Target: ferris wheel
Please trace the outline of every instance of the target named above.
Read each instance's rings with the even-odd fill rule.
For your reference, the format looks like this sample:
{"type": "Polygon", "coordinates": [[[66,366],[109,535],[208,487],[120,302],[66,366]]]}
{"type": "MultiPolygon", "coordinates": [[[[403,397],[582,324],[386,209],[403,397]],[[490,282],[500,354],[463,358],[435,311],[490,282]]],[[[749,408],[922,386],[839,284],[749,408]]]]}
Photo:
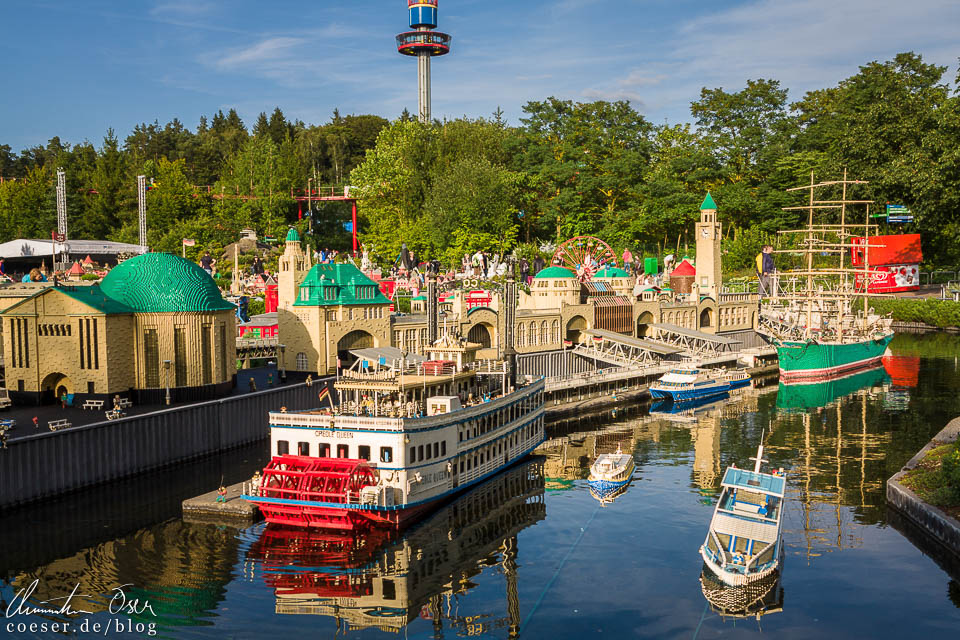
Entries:
{"type": "Polygon", "coordinates": [[[581,282],[588,281],[601,269],[601,265],[617,267],[616,253],[603,241],[593,236],[577,236],[559,245],[555,251],[552,260],[552,265],[564,267],[573,271],[581,282]]]}

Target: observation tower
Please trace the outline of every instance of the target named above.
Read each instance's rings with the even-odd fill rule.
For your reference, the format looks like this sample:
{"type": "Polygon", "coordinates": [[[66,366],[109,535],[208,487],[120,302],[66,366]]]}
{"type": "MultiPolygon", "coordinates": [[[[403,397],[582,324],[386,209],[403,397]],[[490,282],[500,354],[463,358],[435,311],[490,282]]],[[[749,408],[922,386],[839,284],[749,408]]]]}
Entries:
{"type": "Polygon", "coordinates": [[[438,0],[408,0],[409,26],[415,30],[397,34],[396,39],[399,53],[418,57],[418,80],[419,90],[418,101],[420,122],[429,123],[431,119],[431,57],[449,54],[451,35],[431,30],[437,27],[438,0]]]}

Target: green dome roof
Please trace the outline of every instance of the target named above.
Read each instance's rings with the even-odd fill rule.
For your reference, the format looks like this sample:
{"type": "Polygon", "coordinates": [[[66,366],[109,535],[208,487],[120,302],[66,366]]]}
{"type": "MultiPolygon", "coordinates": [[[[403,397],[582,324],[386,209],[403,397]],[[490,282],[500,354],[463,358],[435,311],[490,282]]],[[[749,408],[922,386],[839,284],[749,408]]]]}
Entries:
{"type": "Polygon", "coordinates": [[[596,278],[626,278],[630,275],[625,271],[616,267],[607,267],[597,272],[594,276],[596,278]]]}
{"type": "Polygon", "coordinates": [[[300,238],[298,233],[295,228],[291,227],[288,232],[286,238],[286,242],[300,242],[300,238]]]}
{"type": "Polygon", "coordinates": [[[171,312],[199,312],[231,310],[236,307],[223,299],[219,290],[211,277],[195,263],[167,253],[146,253],[123,262],[109,272],[100,285],[102,292],[108,297],[129,307],[136,312],[148,313],[171,312]]]}
{"type": "Polygon", "coordinates": [[[574,273],[569,269],[558,266],[550,266],[540,271],[535,277],[536,279],[547,278],[569,278],[571,279],[576,277],[574,273]]]}

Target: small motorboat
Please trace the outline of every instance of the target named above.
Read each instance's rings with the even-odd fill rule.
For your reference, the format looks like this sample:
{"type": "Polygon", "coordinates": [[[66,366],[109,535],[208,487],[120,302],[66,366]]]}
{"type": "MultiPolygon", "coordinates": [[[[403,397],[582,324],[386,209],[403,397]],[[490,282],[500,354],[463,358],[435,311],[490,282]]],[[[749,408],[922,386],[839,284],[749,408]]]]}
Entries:
{"type": "Polygon", "coordinates": [[[677,368],[671,370],[649,386],[649,391],[654,398],[670,398],[673,402],[707,398],[725,393],[730,389],[730,382],[724,378],[720,372],[694,368],[677,368]]]}
{"type": "Polygon", "coordinates": [[[730,384],[729,389],[741,388],[750,385],[751,377],[747,371],[743,369],[735,369],[723,372],[723,378],[730,384]]]}
{"type": "Polygon", "coordinates": [[[592,494],[603,503],[611,501],[615,497],[623,492],[631,479],[635,465],[632,454],[624,454],[618,444],[617,452],[613,454],[601,453],[591,467],[588,483],[592,494]]]}
{"type": "Polygon", "coordinates": [[[741,586],[766,577],[779,569],[782,555],[782,542],[781,531],[783,504],[786,483],[782,469],[769,474],[760,471],[764,447],[760,444],[753,470],[739,469],[735,465],[727,468],[721,484],[722,488],[705,542],[699,549],[705,564],[718,579],[728,586],[741,586]]]}

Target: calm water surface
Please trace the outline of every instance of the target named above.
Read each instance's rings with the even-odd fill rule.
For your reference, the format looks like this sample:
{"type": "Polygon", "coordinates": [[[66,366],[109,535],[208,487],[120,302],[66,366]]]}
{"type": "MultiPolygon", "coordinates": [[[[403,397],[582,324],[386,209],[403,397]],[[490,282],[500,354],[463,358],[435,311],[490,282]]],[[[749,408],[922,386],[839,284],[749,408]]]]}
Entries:
{"type": "MultiPolygon", "coordinates": [[[[931,560],[904,536],[915,534],[886,509],[884,482],[960,410],[960,339],[943,335],[897,336],[884,367],[831,384],[801,389],[772,384],[693,411],[664,413],[644,408],[553,422],[538,456],[469,493],[402,536],[308,534],[259,525],[243,529],[181,521],[178,501],[215,485],[221,477],[239,480],[263,462],[262,446],[53,503],[0,515],[5,544],[0,556],[2,610],[17,602],[16,592],[38,580],[30,605],[67,594],[79,583],[73,608],[92,612],[69,618],[72,625],[100,623],[103,637],[146,636],[152,623],[157,637],[260,638],[264,637],[371,638],[483,637],[574,638],[596,635],[634,637],[898,638],[960,633],[960,590],[955,563],[931,560]],[[788,499],[783,531],[787,552],[780,577],[752,593],[721,591],[701,583],[702,562],[697,551],[705,536],[722,472],[730,463],[747,466],[763,433],[770,465],[787,469],[788,499]],[[611,503],[603,506],[590,495],[585,479],[596,454],[615,451],[618,445],[635,455],[637,466],[631,486],[611,503]],[[129,609],[111,616],[108,602],[120,584],[129,609]],[[735,615],[744,607],[765,612],[761,617],[735,615]],[[152,611],[130,614],[148,600],[152,611]]],[[[59,614],[6,617],[3,624],[67,619],[59,614]]],[[[62,634],[13,632],[13,637],[54,637],[62,634]]]]}

